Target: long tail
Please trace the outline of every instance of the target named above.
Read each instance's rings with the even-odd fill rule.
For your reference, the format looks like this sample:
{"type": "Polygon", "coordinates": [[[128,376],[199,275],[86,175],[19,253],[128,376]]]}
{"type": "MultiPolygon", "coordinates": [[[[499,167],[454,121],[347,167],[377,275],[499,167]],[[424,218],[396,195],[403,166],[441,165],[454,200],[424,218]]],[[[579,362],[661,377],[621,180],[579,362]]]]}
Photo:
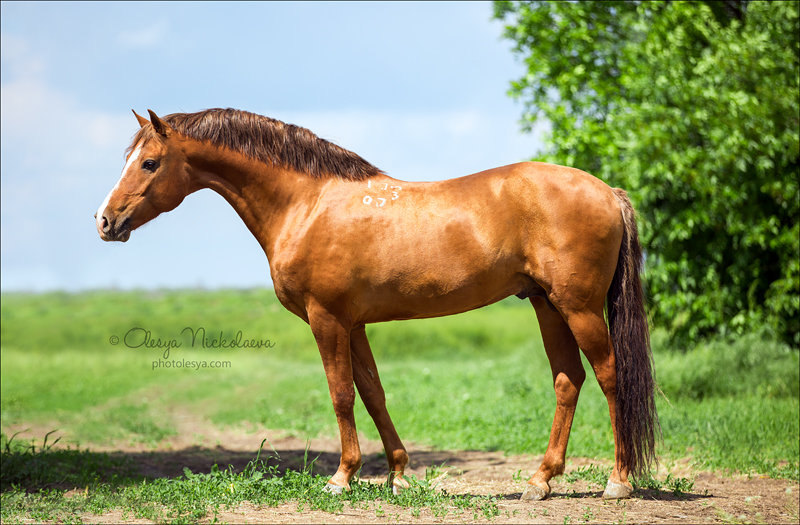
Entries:
{"type": "Polygon", "coordinates": [[[641,477],[647,474],[655,459],[655,437],[661,433],[654,397],[655,383],[653,373],[648,324],[644,308],[644,296],[640,277],[643,261],[633,206],[624,190],[615,187],[614,192],[621,204],[624,230],[617,266],[607,297],[607,315],[615,355],[617,380],[616,393],[616,427],[622,454],[621,461],[635,477],[641,477]]]}

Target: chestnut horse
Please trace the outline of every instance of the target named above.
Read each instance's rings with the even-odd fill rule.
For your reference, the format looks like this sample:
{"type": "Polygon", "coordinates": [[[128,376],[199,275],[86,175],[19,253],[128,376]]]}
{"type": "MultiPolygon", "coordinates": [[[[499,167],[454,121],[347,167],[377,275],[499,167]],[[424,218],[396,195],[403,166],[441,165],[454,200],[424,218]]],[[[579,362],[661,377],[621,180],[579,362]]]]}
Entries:
{"type": "Polygon", "coordinates": [[[625,498],[633,491],[628,476],[647,472],[653,460],[658,429],[648,331],[639,272],[642,260],[633,208],[625,192],[577,169],[542,163],[523,162],[441,182],[409,182],[393,179],[357,155],[320,138],[304,128],[234,109],[212,109],[195,113],[179,113],[160,118],[150,110],[150,120],[136,115],[141,126],[131,145],[120,180],[99,207],[95,224],[103,241],[126,241],[133,230],[179,205],[188,194],[207,187],[219,193],[232,205],[267,255],[276,296],[285,307],[309,324],[321,355],[340,432],[342,460],[325,489],[336,493],[346,489],[362,462],[354,418],[355,385],[380,434],[386,453],[394,492],[409,486],[403,475],[409,458],[387,411],[384,394],[364,327],[368,323],[449,315],[488,305],[511,295],[529,299],[535,309],[552,372],[557,403],[548,447],[538,471],[530,478],[523,499],[543,499],[550,493],[549,479],[563,472],[568,439],[579,392],[585,376],[578,349],[587,357],[608,403],[615,446],[615,464],[603,497],[625,498]]]}

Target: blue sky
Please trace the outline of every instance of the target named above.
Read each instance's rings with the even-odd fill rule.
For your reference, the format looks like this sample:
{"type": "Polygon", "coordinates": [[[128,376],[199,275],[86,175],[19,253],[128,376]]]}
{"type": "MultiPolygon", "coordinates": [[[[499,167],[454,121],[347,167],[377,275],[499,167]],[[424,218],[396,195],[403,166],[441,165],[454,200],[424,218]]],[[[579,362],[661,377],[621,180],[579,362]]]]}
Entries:
{"type": "Polygon", "coordinates": [[[2,146],[0,188],[1,289],[5,290],[74,290],[102,288],[248,287],[270,285],[267,259],[236,214],[221,197],[207,189],[193,194],[178,208],[134,232],[127,244],[102,242],[95,231],[93,213],[120,175],[125,149],[137,127],[131,108],[143,114],[149,107],[160,114],[217,107],[237,107],[306,127],[319,135],[357,153],[396,178],[408,180],[446,179],[533,157],[541,147],[541,128],[531,135],[519,132],[520,106],[505,95],[511,80],[521,76],[524,67],[512,56],[510,42],[501,39],[502,24],[491,20],[492,5],[480,2],[372,3],[215,3],[209,2],[141,3],[2,2],[2,146]]]}

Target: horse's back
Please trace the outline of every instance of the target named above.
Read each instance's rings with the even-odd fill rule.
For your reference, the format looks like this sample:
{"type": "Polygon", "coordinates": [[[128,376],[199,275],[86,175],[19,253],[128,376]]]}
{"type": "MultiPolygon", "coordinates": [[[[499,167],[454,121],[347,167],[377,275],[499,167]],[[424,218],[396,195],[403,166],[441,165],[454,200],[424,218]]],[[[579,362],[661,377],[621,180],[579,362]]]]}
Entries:
{"type": "Polygon", "coordinates": [[[451,186],[466,194],[472,194],[477,207],[489,207],[492,214],[499,213],[500,218],[513,219],[512,224],[502,220],[494,221],[510,235],[519,231],[521,242],[552,246],[563,249],[577,242],[592,244],[594,240],[604,243],[621,235],[621,214],[618,200],[612,188],[596,177],[579,169],[539,162],[520,162],[480,172],[460,178],[442,182],[446,185],[451,186]]]}

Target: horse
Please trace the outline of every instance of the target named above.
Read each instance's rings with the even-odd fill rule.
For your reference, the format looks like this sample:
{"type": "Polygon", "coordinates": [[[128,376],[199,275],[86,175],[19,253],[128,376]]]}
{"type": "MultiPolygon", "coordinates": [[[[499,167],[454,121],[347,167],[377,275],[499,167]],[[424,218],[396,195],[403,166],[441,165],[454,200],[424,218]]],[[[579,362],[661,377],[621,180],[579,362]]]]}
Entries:
{"type": "Polygon", "coordinates": [[[586,376],[579,353],[583,351],[607,400],[614,440],[614,466],[602,497],[609,499],[628,498],[633,489],[628,477],[647,474],[655,458],[655,440],[660,430],[654,399],[654,378],[640,273],[643,260],[633,207],[624,189],[613,189],[590,174],[574,168],[532,161],[512,164],[458,178],[432,182],[409,182],[392,178],[356,154],[319,137],[307,129],[246,111],[216,108],[193,113],[175,113],[161,118],[149,109],[149,120],[134,112],[140,126],[127,151],[127,159],[121,177],[95,213],[96,230],[104,241],[127,241],[133,231],[154,218],[177,207],[187,195],[207,187],[230,203],[266,253],[276,296],[284,307],[308,323],[319,349],[341,438],[340,465],[323,489],[336,494],[348,489],[362,462],[353,411],[357,389],[380,434],[389,467],[388,481],[396,494],[410,486],[404,473],[409,457],[386,408],[385,396],[364,326],[370,323],[451,315],[482,307],[513,295],[532,302],[553,376],[556,404],[549,443],[539,468],[529,479],[521,499],[540,500],[551,494],[550,479],[564,472],[566,450],[579,392],[586,376]]]}

